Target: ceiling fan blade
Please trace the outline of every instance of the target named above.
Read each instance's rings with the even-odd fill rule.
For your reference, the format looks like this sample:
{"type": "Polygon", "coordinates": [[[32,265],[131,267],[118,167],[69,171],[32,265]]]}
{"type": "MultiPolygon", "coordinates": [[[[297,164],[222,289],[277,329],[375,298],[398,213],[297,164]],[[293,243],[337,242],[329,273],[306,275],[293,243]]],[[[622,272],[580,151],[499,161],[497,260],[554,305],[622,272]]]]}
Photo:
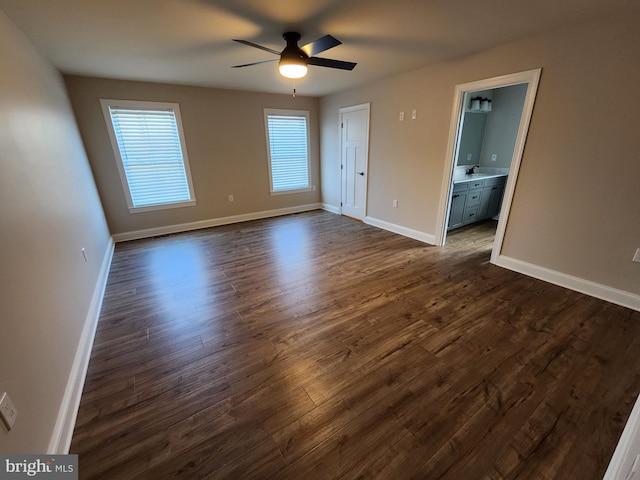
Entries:
{"type": "Polygon", "coordinates": [[[310,57],[334,47],[343,43],[334,37],[330,35],[326,35],[320,38],[315,41],[305,45],[300,48],[310,57]]]}
{"type": "Polygon", "coordinates": [[[308,60],[308,64],[318,66],[333,68],[345,70],[352,70],[358,63],[329,59],[322,58],[316,57],[310,57],[308,60]]]}
{"type": "Polygon", "coordinates": [[[246,45],[266,51],[277,55],[280,55],[281,52],[273,49],[256,44],[245,40],[236,39],[232,39],[232,40],[246,45]]]}
{"type": "Polygon", "coordinates": [[[248,64],[237,65],[230,67],[233,68],[239,68],[256,65],[266,63],[274,62],[278,60],[279,59],[271,59],[273,60],[268,60],[250,63],[248,64]]]}

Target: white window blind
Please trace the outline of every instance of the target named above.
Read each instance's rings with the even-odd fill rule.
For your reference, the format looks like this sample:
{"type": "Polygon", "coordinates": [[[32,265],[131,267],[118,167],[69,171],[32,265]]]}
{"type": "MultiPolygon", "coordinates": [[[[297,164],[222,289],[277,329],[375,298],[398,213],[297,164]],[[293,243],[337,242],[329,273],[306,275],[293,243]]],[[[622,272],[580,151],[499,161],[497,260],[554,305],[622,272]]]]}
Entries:
{"type": "Polygon", "coordinates": [[[112,130],[111,134],[117,146],[116,155],[120,161],[119,169],[128,194],[127,199],[130,210],[152,207],[184,206],[185,203],[194,205],[194,197],[179,119],[176,115],[177,104],[155,104],[148,102],[122,102],[107,105],[112,130]]]}
{"type": "Polygon", "coordinates": [[[282,111],[266,110],[265,114],[266,120],[271,188],[272,193],[310,190],[308,144],[308,112],[303,111],[282,113],[282,111]]]}

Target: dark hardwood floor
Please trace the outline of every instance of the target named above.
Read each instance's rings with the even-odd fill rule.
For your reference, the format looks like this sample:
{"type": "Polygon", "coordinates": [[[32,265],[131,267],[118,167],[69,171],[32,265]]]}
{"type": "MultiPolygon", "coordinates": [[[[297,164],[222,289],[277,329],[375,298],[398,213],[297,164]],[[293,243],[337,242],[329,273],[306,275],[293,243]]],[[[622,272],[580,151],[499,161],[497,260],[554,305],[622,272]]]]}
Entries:
{"type": "Polygon", "coordinates": [[[70,452],[79,454],[81,479],[471,479],[601,479],[640,389],[640,313],[489,265],[494,228],[492,222],[450,233],[446,248],[432,247],[328,212],[312,212],[139,241],[117,244],[70,452]]]}

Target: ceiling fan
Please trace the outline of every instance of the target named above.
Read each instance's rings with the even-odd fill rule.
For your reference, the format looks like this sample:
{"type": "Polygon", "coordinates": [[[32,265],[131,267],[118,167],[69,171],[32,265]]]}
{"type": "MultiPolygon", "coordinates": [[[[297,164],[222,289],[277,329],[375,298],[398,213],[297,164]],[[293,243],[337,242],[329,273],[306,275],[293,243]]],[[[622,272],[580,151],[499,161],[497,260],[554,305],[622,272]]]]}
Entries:
{"type": "MultiPolygon", "coordinates": [[[[301,37],[298,32],[287,32],[282,35],[287,44],[282,52],[250,42],[246,40],[232,39],[234,41],[266,51],[280,56],[279,63],[279,71],[281,75],[287,78],[295,79],[304,77],[307,73],[307,66],[312,65],[347,70],[353,70],[357,63],[315,57],[316,54],[323,52],[342,43],[334,37],[330,35],[326,35],[313,42],[307,44],[301,47],[297,45],[301,37]]],[[[277,61],[274,59],[233,66],[232,68],[240,68],[270,62],[277,61]]]]}

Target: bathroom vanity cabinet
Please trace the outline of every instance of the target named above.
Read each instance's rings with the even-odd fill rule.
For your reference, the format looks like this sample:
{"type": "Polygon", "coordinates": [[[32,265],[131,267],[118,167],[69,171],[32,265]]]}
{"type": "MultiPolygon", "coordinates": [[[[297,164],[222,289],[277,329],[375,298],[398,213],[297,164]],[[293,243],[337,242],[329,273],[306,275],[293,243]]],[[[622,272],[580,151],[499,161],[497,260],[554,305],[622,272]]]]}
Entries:
{"type": "Polygon", "coordinates": [[[462,178],[455,179],[453,185],[448,230],[453,229],[498,215],[504,192],[507,175],[489,175],[475,174],[473,175],[466,175],[462,178]]]}

